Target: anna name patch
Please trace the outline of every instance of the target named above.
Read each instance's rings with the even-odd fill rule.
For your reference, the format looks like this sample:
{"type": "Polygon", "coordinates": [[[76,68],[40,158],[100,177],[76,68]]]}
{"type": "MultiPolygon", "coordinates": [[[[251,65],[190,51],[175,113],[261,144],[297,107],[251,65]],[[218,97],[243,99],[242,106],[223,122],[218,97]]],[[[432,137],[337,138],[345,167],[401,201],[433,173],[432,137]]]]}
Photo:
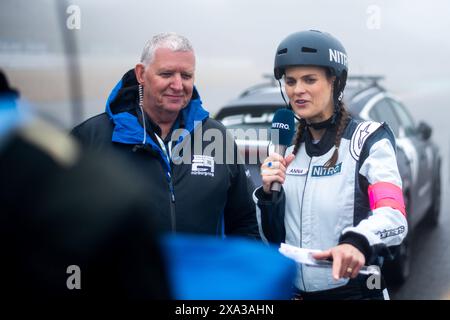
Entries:
{"type": "Polygon", "coordinates": [[[317,166],[313,166],[311,176],[314,177],[321,177],[330,176],[341,173],[342,167],[342,162],[333,167],[317,166]]]}

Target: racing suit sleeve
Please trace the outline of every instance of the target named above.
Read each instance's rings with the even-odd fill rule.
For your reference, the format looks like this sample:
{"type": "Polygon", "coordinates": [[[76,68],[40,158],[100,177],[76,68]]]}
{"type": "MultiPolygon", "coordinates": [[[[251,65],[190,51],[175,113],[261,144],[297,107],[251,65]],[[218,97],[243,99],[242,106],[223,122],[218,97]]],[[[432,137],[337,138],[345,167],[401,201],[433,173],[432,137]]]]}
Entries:
{"type": "Polygon", "coordinates": [[[272,200],[272,196],[265,193],[261,185],[253,194],[253,199],[256,206],[256,216],[257,218],[259,231],[261,235],[262,240],[267,243],[273,243],[278,245],[285,241],[285,236],[286,234],[284,221],[285,211],[285,194],[282,187],[279,195],[275,201],[272,200]]]}
{"type": "Polygon", "coordinates": [[[364,213],[367,217],[355,225],[344,229],[341,234],[339,244],[345,243],[352,244],[364,254],[366,259],[366,264],[374,263],[378,256],[392,258],[388,248],[400,244],[406,236],[408,229],[402,191],[402,183],[397,164],[395,152],[395,142],[393,134],[384,123],[365,143],[361,156],[359,174],[366,183],[367,190],[364,190],[370,203],[370,213],[364,213]],[[372,201],[375,197],[376,202],[372,201]]]}

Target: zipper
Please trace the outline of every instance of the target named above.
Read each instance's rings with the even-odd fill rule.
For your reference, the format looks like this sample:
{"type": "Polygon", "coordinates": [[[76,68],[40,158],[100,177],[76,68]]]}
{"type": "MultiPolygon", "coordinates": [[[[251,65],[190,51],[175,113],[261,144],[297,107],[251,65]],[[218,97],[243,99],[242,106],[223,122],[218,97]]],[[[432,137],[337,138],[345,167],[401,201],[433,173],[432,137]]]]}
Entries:
{"type": "MultiPolygon", "coordinates": [[[[312,158],[311,156],[308,166],[308,172],[305,179],[304,187],[303,191],[302,196],[300,215],[300,248],[302,248],[302,223],[303,209],[304,197],[309,174],[311,172],[310,167],[312,162],[312,158]]],[[[304,276],[303,267],[302,265],[302,280],[304,287],[305,291],[307,291],[306,288],[306,284],[304,280],[304,276]]]]}
{"type": "MultiPolygon", "coordinates": [[[[167,173],[167,179],[169,187],[170,198],[169,203],[170,201],[170,211],[171,229],[172,233],[176,233],[176,220],[175,199],[175,195],[174,191],[172,175],[171,176],[172,166],[171,157],[172,141],[169,142],[168,147],[167,149],[164,142],[156,133],[155,136],[156,137],[161,148],[163,154],[167,161],[169,167],[169,171],[167,173]]],[[[164,165],[163,168],[164,170],[164,165]]]]}
{"type": "MultiPolygon", "coordinates": [[[[167,149],[163,140],[156,133],[154,134],[160,146],[163,155],[167,161],[168,166],[167,177],[168,184],[169,188],[170,198],[169,200],[170,204],[170,211],[171,229],[172,233],[176,233],[176,221],[175,200],[175,196],[171,172],[172,171],[171,164],[171,157],[172,141],[170,141],[167,149]]],[[[147,136],[146,124],[145,113],[141,104],[140,107],[142,113],[143,131],[144,129],[143,136],[144,136],[142,144],[145,145],[147,136]]],[[[161,163],[163,171],[165,170],[163,162],[161,163]]]]}
{"type": "Polygon", "coordinates": [[[173,184],[172,179],[170,172],[167,173],[167,174],[169,186],[170,198],[170,209],[171,227],[172,233],[176,233],[176,220],[175,201],[175,196],[173,184]]]}

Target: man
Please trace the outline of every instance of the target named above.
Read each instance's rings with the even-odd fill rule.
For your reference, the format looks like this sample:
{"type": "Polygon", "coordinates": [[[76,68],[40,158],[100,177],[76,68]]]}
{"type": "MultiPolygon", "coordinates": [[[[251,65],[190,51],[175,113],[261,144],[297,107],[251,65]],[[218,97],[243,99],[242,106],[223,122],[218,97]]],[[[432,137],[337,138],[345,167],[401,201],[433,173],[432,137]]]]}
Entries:
{"type": "Polygon", "coordinates": [[[203,140],[201,133],[212,129],[220,132],[223,138],[227,137],[225,127],[209,117],[208,113],[202,106],[199,94],[194,86],[195,70],[195,58],[192,46],[185,37],[172,33],[165,33],[154,36],[144,48],[141,60],[134,69],[127,72],[113,90],[107,101],[106,112],[92,118],[74,128],[73,133],[84,145],[101,150],[114,149],[130,160],[129,164],[137,168],[148,182],[146,199],[153,209],[151,213],[157,221],[159,227],[165,231],[222,235],[233,235],[259,238],[254,205],[251,196],[253,187],[243,164],[238,164],[238,152],[235,144],[224,153],[207,154],[208,142],[203,140]],[[184,161],[174,161],[175,154],[183,157],[184,161]],[[185,133],[176,139],[177,128],[185,133]]]}

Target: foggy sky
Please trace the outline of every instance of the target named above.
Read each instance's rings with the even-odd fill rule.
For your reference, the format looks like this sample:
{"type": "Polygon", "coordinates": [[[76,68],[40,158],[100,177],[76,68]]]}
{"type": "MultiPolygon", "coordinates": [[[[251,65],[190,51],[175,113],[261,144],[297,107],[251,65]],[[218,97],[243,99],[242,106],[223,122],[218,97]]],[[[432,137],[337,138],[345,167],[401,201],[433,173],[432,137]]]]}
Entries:
{"type": "MultiPolygon", "coordinates": [[[[290,33],[306,29],[316,29],[329,32],[342,41],[348,52],[350,74],[380,74],[386,77],[384,84],[393,92],[410,103],[438,97],[446,99],[450,90],[450,64],[446,62],[450,54],[450,44],[448,37],[450,22],[447,16],[450,12],[450,2],[445,0],[421,1],[350,1],[238,0],[218,0],[96,1],[80,0],[69,3],[78,5],[81,11],[81,30],[75,30],[82,66],[85,100],[95,106],[88,106],[88,114],[102,111],[107,94],[124,72],[133,67],[138,60],[145,41],[158,32],[175,31],[188,37],[193,42],[197,57],[197,71],[196,84],[207,108],[214,113],[222,105],[236,96],[247,87],[262,81],[262,74],[272,72],[274,53],[279,42],[290,33]],[[374,16],[369,11],[375,7],[379,12],[379,28],[371,29],[368,24],[374,16]]],[[[18,86],[25,80],[29,98],[38,102],[61,99],[50,86],[32,90],[27,77],[29,73],[61,68],[63,64],[61,30],[66,27],[58,21],[54,1],[3,0],[0,5],[0,65],[7,70],[18,86]]]]}

